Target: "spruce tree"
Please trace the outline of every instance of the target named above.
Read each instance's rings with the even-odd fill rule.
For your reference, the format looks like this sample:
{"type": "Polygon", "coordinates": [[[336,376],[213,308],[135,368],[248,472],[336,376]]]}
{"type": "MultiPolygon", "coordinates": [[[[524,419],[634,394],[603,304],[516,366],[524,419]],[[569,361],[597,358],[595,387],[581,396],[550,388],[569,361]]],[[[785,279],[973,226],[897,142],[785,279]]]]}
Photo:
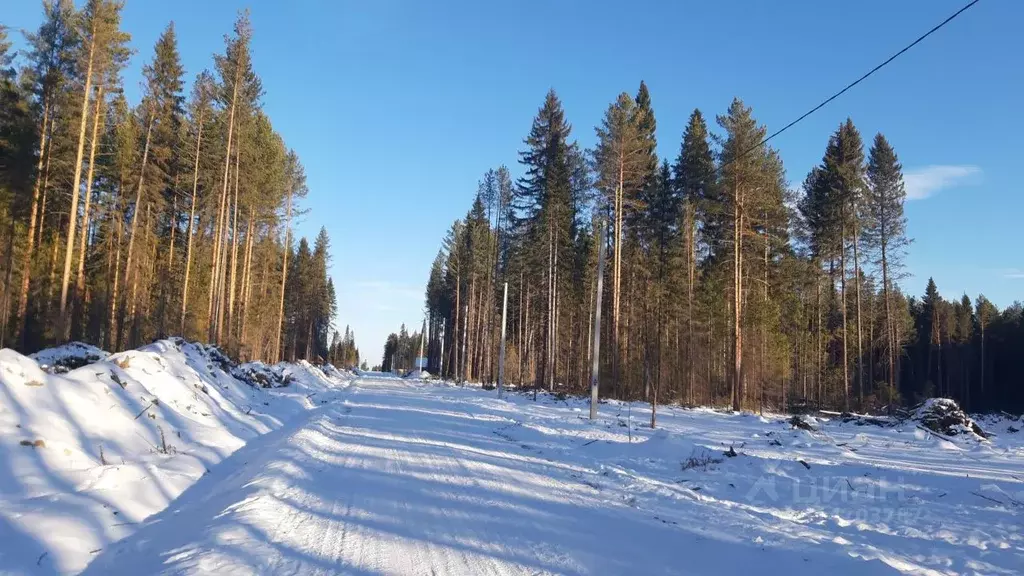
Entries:
{"type": "Polygon", "coordinates": [[[751,109],[736,98],[725,115],[718,117],[718,123],[725,132],[720,153],[723,212],[731,216],[728,226],[731,242],[728,246],[732,260],[732,389],[732,405],[734,410],[740,410],[745,397],[743,338],[745,274],[745,255],[749,247],[747,241],[753,234],[751,216],[756,213],[758,191],[765,185],[764,168],[768,149],[763,144],[766,129],[753,118],[751,109]]]}
{"type": "Polygon", "coordinates": [[[619,365],[622,359],[621,336],[622,265],[624,249],[623,243],[625,236],[622,228],[628,219],[626,213],[632,214],[638,204],[637,198],[649,173],[644,154],[645,145],[636,122],[635,102],[627,93],[622,93],[608,109],[601,125],[595,129],[598,142],[593,154],[596,187],[605,197],[603,208],[612,218],[612,242],[611,323],[610,329],[611,337],[612,381],[613,389],[617,390],[620,384],[619,365]]]}
{"type": "Polygon", "coordinates": [[[682,204],[678,253],[682,268],[681,279],[686,293],[685,300],[686,397],[685,402],[693,403],[696,370],[695,353],[696,339],[695,328],[696,322],[694,305],[695,287],[697,282],[698,228],[702,234],[706,245],[720,247],[721,226],[712,226],[721,220],[708,217],[708,210],[716,199],[714,194],[717,175],[706,124],[700,111],[695,109],[691,114],[683,136],[680,151],[674,166],[674,184],[682,204]]]}
{"type": "Polygon", "coordinates": [[[866,173],[868,181],[866,200],[867,217],[866,240],[875,254],[874,261],[882,276],[882,288],[885,311],[885,323],[887,348],[888,382],[891,389],[896,389],[896,357],[901,344],[895,336],[894,308],[891,296],[894,281],[902,277],[905,251],[910,242],[906,235],[906,219],[904,215],[904,204],[906,197],[901,167],[895,151],[880,132],[875,137],[869,153],[869,160],[866,173]]]}

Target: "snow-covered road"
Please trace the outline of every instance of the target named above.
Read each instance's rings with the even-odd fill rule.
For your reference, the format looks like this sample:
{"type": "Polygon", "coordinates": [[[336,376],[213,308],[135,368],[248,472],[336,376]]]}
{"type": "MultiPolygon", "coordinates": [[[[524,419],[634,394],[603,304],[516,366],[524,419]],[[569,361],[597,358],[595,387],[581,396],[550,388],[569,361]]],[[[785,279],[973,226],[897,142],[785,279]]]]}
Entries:
{"type": "MultiPolygon", "coordinates": [[[[780,516],[768,507],[746,509],[703,496],[690,485],[650,475],[639,477],[626,466],[614,464],[657,456],[651,451],[681,453],[667,466],[679,477],[679,463],[693,453],[693,446],[673,435],[656,433],[633,439],[631,459],[621,460],[626,431],[616,424],[615,405],[603,405],[605,425],[587,423],[576,408],[529,403],[521,396],[506,402],[489,393],[397,380],[360,379],[349,387],[344,400],[318,409],[279,430],[253,440],[215,468],[129,538],[104,550],[88,568],[86,574],[500,574],[795,574],[928,572],[926,567],[857,554],[856,542],[814,534],[794,538],[787,530],[804,511],[790,509],[780,516]],[[734,530],[743,521],[751,526],[734,530]]],[[[1005,559],[1020,558],[1020,541],[1005,559]]]]}

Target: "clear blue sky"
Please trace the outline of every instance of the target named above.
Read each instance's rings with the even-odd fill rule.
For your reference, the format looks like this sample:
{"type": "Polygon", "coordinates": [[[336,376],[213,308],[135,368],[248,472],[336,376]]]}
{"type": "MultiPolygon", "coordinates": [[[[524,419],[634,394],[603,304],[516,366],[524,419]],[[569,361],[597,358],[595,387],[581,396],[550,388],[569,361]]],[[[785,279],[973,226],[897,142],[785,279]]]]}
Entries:
{"type": "MultiPolygon", "coordinates": [[[[176,21],[183,60],[190,77],[211,63],[239,8],[252,8],[255,65],[266,89],[265,110],[306,166],[310,191],[299,232],[311,236],[326,225],[333,243],[332,274],[339,292],[339,326],[352,325],[365,358],[378,363],[385,336],[404,322],[416,330],[422,319],[424,283],[440,241],[452,221],[466,213],[481,173],[504,162],[517,174],[516,154],[547,89],[557,89],[577,138],[588,148],[605,108],[621,90],[634,93],[642,78],[650,87],[657,118],[660,155],[675,158],[686,117],[697,106],[710,116],[723,112],[734,95],[743,98],[770,130],[782,126],[959,8],[966,0],[823,2],[812,0],[635,1],[631,3],[581,0],[445,1],[178,0],[174,2],[128,0],[123,24],[138,52],[125,76],[130,96],[137,98],[140,66],[151,57],[153,42],[169,20],[176,21]]],[[[1019,253],[1024,203],[1018,167],[1024,159],[1022,100],[1024,1],[985,0],[858,87],[775,140],[794,187],[819,159],[830,132],[849,115],[868,140],[882,130],[894,145],[908,173],[910,193],[925,197],[907,203],[912,238],[905,290],[921,294],[928,276],[934,276],[945,297],[984,293],[1002,308],[1020,297],[1024,284],[1024,258],[1019,253]]],[[[41,19],[38,1],[5,0],[0,21],[15,28],[35,28],[41,19]]]]}

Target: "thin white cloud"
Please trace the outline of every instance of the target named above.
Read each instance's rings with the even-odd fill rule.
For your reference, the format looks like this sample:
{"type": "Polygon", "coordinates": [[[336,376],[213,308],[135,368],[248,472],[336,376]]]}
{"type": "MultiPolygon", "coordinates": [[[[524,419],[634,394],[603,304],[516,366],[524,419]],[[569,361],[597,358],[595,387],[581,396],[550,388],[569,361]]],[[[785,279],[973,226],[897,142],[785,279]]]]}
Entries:
{"type": "Polygon", "coordinates": [[[944,189],[975,182],[982,172],[978,166],[970,165],[932,165],[919,168],[908,169],[904,171],[904,178],[907,200],[918,200],[930,197],[944,189]]]}
{"type": "Polygon", "coordinates": [[[1003,277],[1009,279],[1024,279],[1024,271],[1016,268],[1003,269],[1002,273],[1003,277]]]}
{"type": "Polygon", "coordinates": [[[423,300],[425,296],[424,288],[415,286],[404,285],[385,280],[365,280],[352,283],[362,292],[369,292],[390,299],[397,298],[404,298],[418,300],[423,300]]]}

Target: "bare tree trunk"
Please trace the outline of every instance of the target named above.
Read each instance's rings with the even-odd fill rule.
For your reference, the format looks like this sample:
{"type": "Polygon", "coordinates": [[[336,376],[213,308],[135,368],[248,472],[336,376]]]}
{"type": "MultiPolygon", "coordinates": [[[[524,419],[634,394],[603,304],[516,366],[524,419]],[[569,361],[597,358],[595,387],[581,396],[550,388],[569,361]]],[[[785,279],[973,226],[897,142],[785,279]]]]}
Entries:
{"type": "MultiPolygon", "coordinates": [[[[892,315],[891,302],[889,290],[889,285],[887,251],[887,240],[883,217],[883,223],[881,229],[881,258],[883,282],[883,295],[885,302],[885,317],[888,354],[888,374],[889,378],[890,392],[894,391],[896,386],[895,353],[896,341],[894,337],[894,325],[892,315]]],[[[984,338],[982,338],[982,351],[984,347],[984,338]]],[[[982,375],[984,374],[982,365],[982,375]]]]}
{"type": "Polygon", "coordinates": [[[840,272],[841,300],[840,305],[842,317],[842,366],[844,391],[844,408],[849,411],[849,402],[850,398],[849,387],[847,335],[847,317],[845,251],[845,226],[844,224],[841,232],[840,255],[840,272]]]}
{"type": "Polygon", "coordinates": [[[461,261],[456,272],[456,299],[455,304],[452,340],[452,350],[453,360],[451,365],[453,377],[457,383],[461,378],[459,358],[460,336],[460,321],[461,309],[460,304],[461,290],[461,261]]]}
{"type": "Polygon", "coordinates": [[[732,408],[737,411],[741,409],[741,402],[743,395],[742,329],[742,294],[743,288],[742,265],[742,247],[744,219],[742,209],[742,199],[739,195],[739,187],[734,185],[734,286],[733,319],[734,343],[733,347],[734,357],[733,389],[732,408]]]}
{"type": "Polygon", "coordinates": [[[49,118],[50,112],[50,103],[44,99],[40,134],[39,157],[37,165],[37,173],[34,185],[27,237],[27,245],[21,259],[22,274],[21,279],[14,337],[13,341],[24,351],[25,347],[28,296],[31,277],[31,262],[35,246],[35,238],[41,190],[41,183],[43,179],[44,158],[48,155],[48,137],[49,124],[53,121],[49,118]]]}
{"type": "Polygon", "coordinates": [[[476,376],[475,370],[476,360],[476,340],[479,333],[477,329],[477,322],[478,314],[476,308],[476,304],[478,288],[476,280],[476,274],[475,269],[471,274],[469,286],[469,298],[466,309],[464,344],[464,369],[466,381],[472,381],[476,376]]]}
{"type": "Polygon", "coordinates": [[[600,341],[601,337],[601,322],[603,291],[603,281],[605,261],[606,241],[606,224],[603,220],[600,224],[598,263],[596,283],[596,301],[593,308],[594,312],[594,321],[593,344],[591,358],[590,403],[589,415],[591,420],[595,419],[597,415],[597,407],[599,396],[600,341]]]}
{"type": "Polygon", "coordinates": [[[137,274],[133,274],[134,269],[133,265],[138,224],[139,213],[141,209],[141,201],[144,184],[153,123],[152,114],[148,125],[143,157],[142,162],[130,229],[129,234],[129,239],[124,278],[126,283],[131,274],[137,279],[137,274]]]}
{"type": "Polygon", "coordinates": [[[90,220],[91,197],[94,178],[96,149],[99,138],[100,119],[102,114],[103,94],[103,85],[98,85],[96,89],[96,100],[89,156],[89,167],[87,175],[83,219],[79,249],[79,256],[76,279],[76,299],[81,300],[85,290],[84,266],[85,262],[90,220]]]}
{"type": "Polygon", "coordinates": [[[236,152],[235,161],[234,211],[232,229],[232,240],[231,267],[229,291],[228,318],[228,333],[229,339],[236,335],[234,331],[234,320],[238,249],[238,217],[239,207],[238,203],[240,174],[239,165],[240,150],[236,152]]]}
{"type": "Polygon", "coordinates": [[[815,262],[816,300],[816,337],[815,378],[815,391],[819,401],[822,397],[822,328],[821,291],[821,271],[819,265],[815,262]]]}
{"type": "MultiPolygon", "coordinates": [[[[767,332],[767,318],[763,318],[761,328],[760,372],[759,393],[759,413],[763,414],[764,408],[764,393],[766,373],[770,373],[766,366],[767,332]]],[[[766,311],[767,309],[769,290],[769,233],[766,226],[764,233],[764,242],[763,261],[764,271],[762,301],[766,311]]]]}
{"type": "Polygon", "coordinates": [[[277,362],[281,360],[280,350],[280,346],[283,324],[284,306],[288,256],[290,249],[290,225],[292,198],[293,189],[290,185],[287,199],[286,218],[286,230],[284,246],[284,252],[281,279],[278,319],[275,342],[275,351],[273,361],[277,362]]]}
{"type": "Polygon", "coordinates": [[[525,286],[524,282],[525,276],[525,265],[521,263],[521,270],[520,281],[518,286],[519,300],[518,314],[519,314],[517,347],[518,345],[518,385],[521,387],[524,381],[523,375],[525,368],[525,356],[524,333],[525,322],[524,317],[524,300],[525,286]]]}
{"type": "Polygon", "coordinates": [[[853,246],[855,282],[857,344],[857,367],[858,389],[858,399],[859,405],[863,406],[864,396],[864,381],[863,374],[864,370],[863,361],[862,343],[861,300],[861,283],[859,261],[859,229],[856,217],[857,211],[856,204],[853,209],[854,213],[853,246]]]}
{"type": "Polygon", "coordinates": [[[695,401],[693,392],[695,383],[693,302],[696,250],[695,235],[694,208],[691,201],[687,206],[687,271],[688,279],[687,302],[687,347],[688,403],[692,405],[695,401]]]}
{"type": "Polygon", "coordinates": [[[193,175],[193,186],[191,199],[186,254],[186,263],[182,293],[182,300],[180,318],[180,335],[185,336],[188,302],[188,296],[192,256],[192,250],[195,228],[195,219],[198,185],[198,176],[204,116],[201,112],[197,125],[198,129],[197,136],[193,175]]]}
{"type": "Polygon", "coordinates": [[[620,334],[621,274],[622,248],[622,225],[624,166],[624,160],[620,158],[619,167],[619,182],[616,193],[615,202],[615,229],[613,273],[612,354],[613,365],[612,369],[613,389],[617,396],[620,391],[620,373],[621,351],[620,334]]]}
{"type": "Polygon", "coordinates": [[[96,18],[92,18],[91,29],[79,125],[79,133],[74,170],[69,217],[63,274],[61,283],[60,312],[60,321],[61,337],[66,340],[69,336],[70,330],[70,323],[67,311],[67,302],[74,248],[75,234],[78,215],[78,205],[82,172],[82,165],[87,125],[90,94],[92,83],[93,67],[96,44],[96,18]]]}
{"type": "Polygon", "coordinates": [[[169,284],[173,284],[174,280],[174,258],[175,240],[177,225],[177,186],[178,179],[176,174],[172,194],[172,204],[170,216],[170,231],[168,247],[168,255],[166,267],[167,278],[168,282],[161,282],[159,292],[160,296],[159,309],[159,323],[157,333],[159,338],[167,337],[166,328],[168,312],[169,288],[169,284]]]}
{"type": "Polygon", "coordinates": [[[220,258],[221,250],[221,236],[226,233],[224,229],[226,225],[225,212],[229,182],[229,175],[232,145],[235,121],[236,104],[241,71],[236,68],[231,103],[229,111],[228,135],[225,147],[225,159],[223,172],[221,198],[218,214],[218,230],[214,244],[215,257],[213,258],[209,301],[210,333],[211,337],[216,334],[216,341],[219,342],[219,328],[216,328],[213,319],[215,301],[214,297],[218,287],[218,279],[222,276],[221,269],[224,265],[220,258]]]}
{"type": "MultiPolygon", "coordinates": [[[[113,349],[120,340],[117,310],[118,306],[118,289],[120,278],[120,263],[123,228],[123,215],[116,215],[117,221],[116,254],[114,260],[114,278],[111,286],[110,305],[110,314],[108,328],[108,345],[113,349]]],[[[121,204],[120,199],[117,204],[121,204]]]]}
{"type": "Polygon", "coordinates": [[[9,322],[11,290],[13,277],[13,270],[15,266],[14,259],[14,241],[16,220],[13,215],[9,210],[5,209],[5,213],[9,220],[9,225],[4,259],[5,267],[2,306],[0,309],[0,348],[5,345],[9,327],[9,322]]]}
{"type": "Polygon", "coordinates": [[[468,330],[469,306],[470,305],[466,304],[463,311],[463,329],[462,352],[462,359],[463,367],[462,365],[463,382],[469,381],[469,376],[468,372],[469,368],[469,363],[467,360],[468,330]]]}
{"type": "Polygon", "coordinates": [[[251,289],[252,285],[251,274],[251,268],[253,247],[254,223],[254,210],[250,207],[249,223],[247,228],[245,254],[243,260],[242,292],[240,328],[239,332],[240,336],[240,343],[244,344],[247,336],[247,329],[248,307],[251,296],[251,289]]]}

